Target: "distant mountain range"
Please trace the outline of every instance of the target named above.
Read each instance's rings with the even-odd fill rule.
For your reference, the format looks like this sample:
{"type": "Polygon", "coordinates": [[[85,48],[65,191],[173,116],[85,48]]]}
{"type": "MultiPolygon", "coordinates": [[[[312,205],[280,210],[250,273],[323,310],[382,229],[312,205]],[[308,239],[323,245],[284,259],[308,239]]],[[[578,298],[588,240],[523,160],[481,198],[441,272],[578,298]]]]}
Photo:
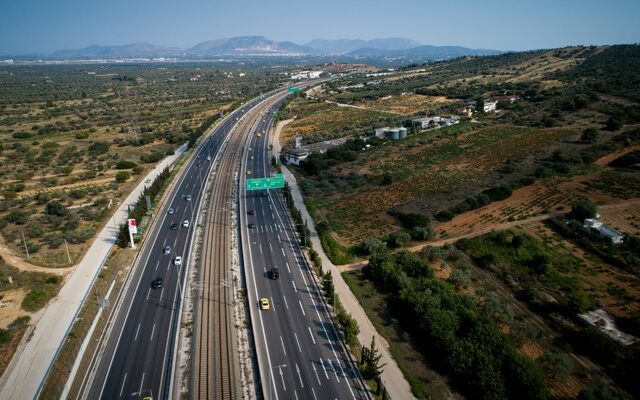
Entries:
{"type": "Polygon", "coordinates": [[[244,36],[202,42],[190,48],[182,48],[159,46],[146,43],[137,43],[115,46],[103,46],[95,45],[80,49],[69,49],[56,51],[46,58],[79,60],[87,59],[159,58],[206,59],[224,56],[300,56],[329,57],[341,59],[404,59],[428,61],[471,55],[486,55],[501,54],[498,50],[473,49],[455,46],[430,46],[405,38],[386,38],[369,40],[347,39],[328,40],[324,39],[315,39],[302,45],[287,41],[277,42],[261,36],[244,36]]]}

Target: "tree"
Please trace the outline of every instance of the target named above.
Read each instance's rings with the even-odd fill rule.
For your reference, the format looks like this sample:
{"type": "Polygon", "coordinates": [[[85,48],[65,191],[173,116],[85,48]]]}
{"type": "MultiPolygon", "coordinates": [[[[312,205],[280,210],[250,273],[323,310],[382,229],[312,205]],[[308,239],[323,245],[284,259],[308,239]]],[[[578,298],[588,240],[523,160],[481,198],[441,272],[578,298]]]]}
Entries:
{"type": "Polygon", "coordinates": [[[120,171],[115,175],[116,182],[121,183],[126,182],[130,177],[131,176],[129,172],[125,171],[120,171]]]}
{"type": "Polygon", "coordinates": [[[390,247],[400,247],[405,245],[409,243],[411,239],[411,235],[405,231],[401,231],[391,234],[387,243],[390,247]]]}
{"type": "Polygon", "coordinates": [[[363,243],[362,247],[365,252],[370,255],[386,250],[386,243],[376,238],[372,238],[370,239],[366,239],[363,243]]]}
{"type": "Polygon", "coordinates": [[[583,131],[581,138],[582,142],[591,144],[597,142],[599,134],[599,131],[595,128],[588,128],[583,131]]]}
{"type": "Polygon", "coordinates": [[[380,376],[383,370],[383,367],[387,364],[381,364],[380,361],[382,357],[375,345],[375,336],[372,336],[372,340],[369,348],[362,346],[361,363],[361,372],[364,379],[370,379],[377,380],[380,376]]]}
{"type": "Polygon", "coordinates": [[[618,130],[622,128],[624,124],[621,118],[612,116],[607,120],[605,128],[610,131],[614,131],[618,130]]]}
{"type": "Polygon", "coordinates": [[[66,207],[59,202],[54,200],[55,201],[51,201],[46,205],[45,209],[45,213],[49,215],[62,216],[63,216],[67,215],[68,211],[66,207]]]}
{"type": "Polygon", "coordinates": [[[350,345],[353,345],[357,343],[357,336],[359,332],[359,327],[357,323],[354,318],[345,311],[340,306],[336,306],[339,310],[336,316],[337,321],[345,337],[345,341],[350,345]]]}
{"type": "Polygon", "coordinates": [[[325,273],[322,280],[322,284],[325,296],[328,300],[329,304],[334,305],[334,292],[335,290],[332,278],[332,275],[330,271],[329,271],[325,273]]]}
{"type": "Polygon", "coordinates": [[[593,218],[597,215],[597,209],[595,204],[591,201],[587,199],[580,199],[573,202],[571,211],[568,215],[569,218],[576,220],[580,222],[584,221],[584,219],[593,218]]]}

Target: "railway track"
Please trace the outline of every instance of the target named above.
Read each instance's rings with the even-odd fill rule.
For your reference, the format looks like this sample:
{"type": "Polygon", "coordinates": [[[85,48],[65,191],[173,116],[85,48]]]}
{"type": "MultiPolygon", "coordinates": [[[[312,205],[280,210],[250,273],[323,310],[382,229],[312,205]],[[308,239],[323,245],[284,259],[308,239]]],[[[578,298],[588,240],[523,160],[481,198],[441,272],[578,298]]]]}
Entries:
{"type": "Polygon", "coordinates": [[[199,264],[198,279],[195,288],[196,315],[193,344],[192,399],[241,399],[239,368],[234,359],[237,347],[234,326],[234,310],[230,267],[231,263],[231,212],[234,199],[233,191],[241,155],[245,142],[260,114],[268,108],[273,101],[269,101],[248,112],[251,114],[240,121],[235,131],[231,132],[228,142],[221,147],[210,188],[209,197],[199,264]]]}

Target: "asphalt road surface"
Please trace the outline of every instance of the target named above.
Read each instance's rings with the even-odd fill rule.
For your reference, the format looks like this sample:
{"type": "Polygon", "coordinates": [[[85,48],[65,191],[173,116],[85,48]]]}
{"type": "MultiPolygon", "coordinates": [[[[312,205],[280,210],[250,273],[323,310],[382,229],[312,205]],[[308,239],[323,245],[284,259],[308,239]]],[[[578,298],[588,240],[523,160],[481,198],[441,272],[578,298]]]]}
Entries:
{"type": "MultiPolygon", "coordinates": [[[[289,216],[281,190],[246,191],[243,179],[240,193],[241,233],[250,304],[264,399],[352,399],[369,398],[357,370],[349,358],[339,338],[309,266],[302,255],[299,239],[289,216]],[[269,298],[270,310],[261,310],[258,303],[260,298],[269,298]],[[269,272],[274,267],[278,268],[280,278],[272,280],[269,272]]],[[[266,177],[273,175],[267,135],[273,122],[275,105],[260,121],[246,146],[241,171],[244,178],[266,177]]]]}
{"type": "Polygon", "coordinates": [[[197,151],[197,156],[191,158],[173,189],[168,195],[168,199],[147,236],[130,280],[121,297],[121,301],[110,319],[110,328],[103,340],[98,356],[94,358],[90,371],[83,384],[82,398],[93,399],[128,399],[137,398],[141,392],[150,391],[155,399],[168,398],[173,361],[173,350],[177,332],[178,318],[185,278],[184,270],[189,260],[190,249],[195,229],[196,214],[201,201],[204,183],[220,145],[246,112],[271,93],[252,100],[235,111],[221,124],[214,131],[197,151]],[[163,278],[162,288],[153,289],[151,283],[157,278],[163,278]],[[175,256],[182,257],[181,265],[175,265],[175,256]],[[169,229],[173,222],[179,224],[176,230],[169,229]],[[164,248],[168,245],[172,248],[166,255],[164,248]],[[189,221],[189,228],[183,227],[183,221],[189,221]],[[175,211],[171,214],[167,213],[170,207],[175,211]]]}

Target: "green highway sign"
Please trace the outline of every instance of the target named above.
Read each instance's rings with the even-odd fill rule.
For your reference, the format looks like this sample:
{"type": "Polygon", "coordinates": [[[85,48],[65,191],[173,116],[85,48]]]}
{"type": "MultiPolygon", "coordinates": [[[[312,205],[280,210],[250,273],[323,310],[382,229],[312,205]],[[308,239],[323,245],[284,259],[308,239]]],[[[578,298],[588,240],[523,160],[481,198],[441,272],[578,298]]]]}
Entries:
{"type": "Polygon", "coordinates": [[[300,92],[300,89],[296,87],[290,87],[292,88],[288,88],[288,92],[292,93],[296,93],[300,92]]]}
{"type": "Polygon", "coordinates": [[[247,179],[246,190],[255,190],[274,189],[283,188],[285,182],[283,174],[278,174],[271,177],[263,178],[259,178],[247,179]]]}

